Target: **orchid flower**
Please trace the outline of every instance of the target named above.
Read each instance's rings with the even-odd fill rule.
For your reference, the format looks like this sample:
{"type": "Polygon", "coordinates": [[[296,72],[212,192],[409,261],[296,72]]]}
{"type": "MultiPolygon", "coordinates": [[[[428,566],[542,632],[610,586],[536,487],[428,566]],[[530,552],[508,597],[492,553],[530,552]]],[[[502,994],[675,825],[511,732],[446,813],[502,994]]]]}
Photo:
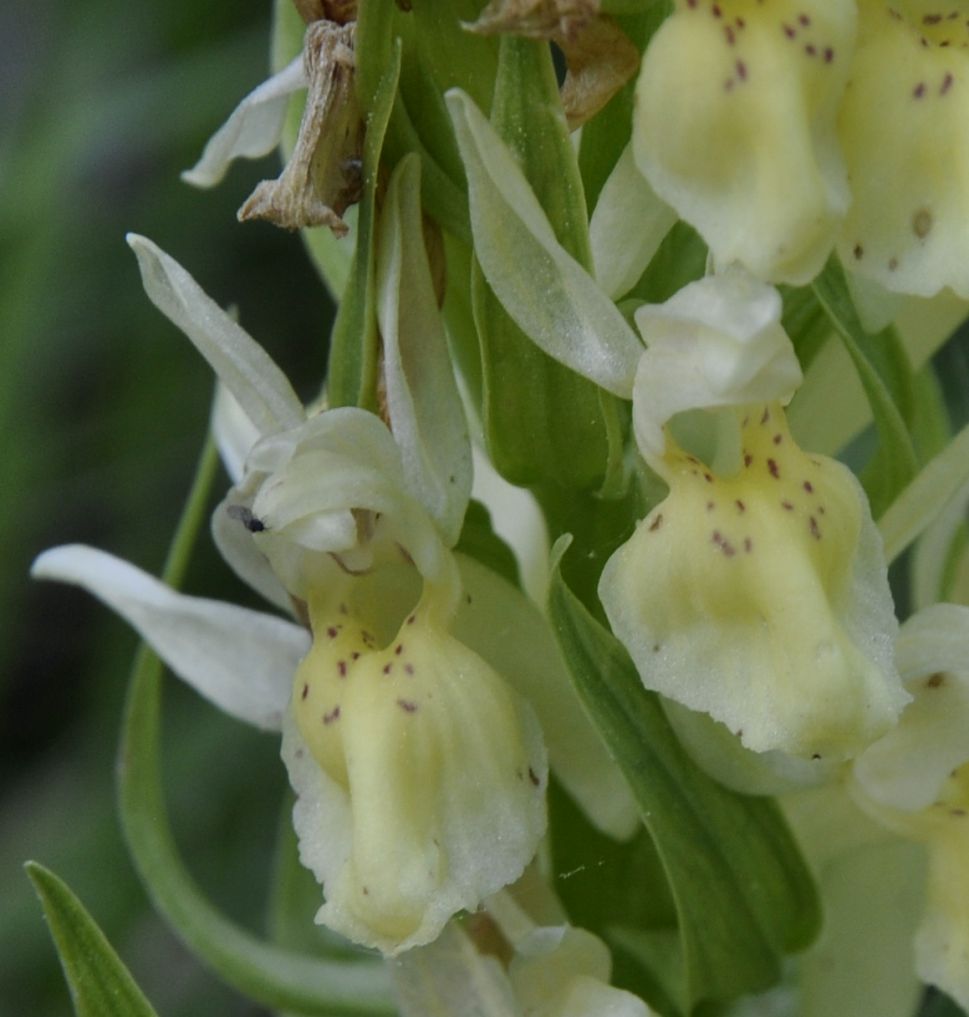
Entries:
{"type": "Polygon", "coordinates": [[[853,189],[853,199],[839,239],[839,252],[846,266],[894,291],[931,297],[947,286],[963,297],[969,297],[969,274],[966,269],[969,248],[964,227],[969,204],[965,182],[969,166],[969,132],[966,127],[969,75],[965,10],[956,5],[937,5],[918,0],[892,4],[860,0],[858,48],[852,64],[851,80],[839,116],[839,135],[853,189]]]}
{"type": "Polygon", "coordinates": [[[633,397],[635,433],[642,456],[670,487],[669,493],[606,564],[598,591],[614,631],[629,650],[646,686],[685,706],[721,721],[747,748],[761,753],[775,750],[810,761],[849,759],[890,728],[908,698],[891,662],[896,625],[881,545],[862,490],[849,470],[833,460],[805,453],[793,442],[782,407],[801,379],[793,349],[780,324],[780,295],[738,268],[687,286],[663,305],[641,307],[636,318],[648,346],[637,371],[633,397]]]}
{"type": "Polygon", "coordinates": [[[644,58],[638,85],[633,137],[636,163],[658,195],[700,231],[720,265],[740,261],[758,278],[795,284],[805,284],[819,271],[834,244],[835,228],[849,205],[847,175],[837,136],[838,108],[847,82],[856,29],[855,0],[783,0],[766,4],[677,0],[674,12],[654,35],[644,58]]]}
{"type": "Polygon", "coordinates": [[[931,297],[947,287],[969,297],[965,240],[967,140],[963,102],[969,75],[965,19],[958,10],[916,0],[896,4],[877,0],[749,4],[678,0],[674,13],[654,36],[645,57],[637,91],[639,106],[633,125],[636,164],[660,197],[701,232],[719,265],[738,260],[761,279],[801,285],[815,277],[834,245],[845,265],[887,291],[931,297]]]}
{"type": "Polygon", "coordinates": [[[963,1008],[969,1006],[969,748],[969,607],[938,603],[917,613],[902,626],[897,645],[897,662],[911,699],[897,726],[854,761],[851,788],[857,801],[873,818],[897,834],[924,844],[929,858],[925,908],[914,940],[918,975],[947,992],[963,1008]]]}
{"type": "MultiPolygon", "coordinates": [[[[565,783],[607,829],[621,835],[633,830],[635,806],[567,684],[554,643],[536,609],[504,580],[452,552],[470,481],[460,427],[449,426],[441,442],[454,456],[446,466],[455,484],[436,489],[416,449],[442,451],[422,429],[421,397],[393,365],[409,361],[387,319],[388,404],[412,407],[399,444],[378,417],[351,407],[308,416],[281,372],[254,341],[204,294],[184,269],[144,238],[131,237],[150,298],[196,343],[222,381],[216,431],[236,483],[212,517],[215,540],[235,572],[278,607],[291,609],[307,628],[282,618],[175,593],[141,571],[102,552],[77,546],[48,550],[35,564],[34,575],[83,585],[133,624],[180,677],[238,719],[283,732],[283,757],[298,797],[294,817],[302,860],[324,887],[326,898],[317,919],[360,943],[392,953],[433,940],[450,917],[519,877],[545,830],[546,749],[532,706],[497,673],[494,659],[548,718],[565,783]]],[[[445,418],[451,401],[426,373],[420,380],[445,418]]]]}

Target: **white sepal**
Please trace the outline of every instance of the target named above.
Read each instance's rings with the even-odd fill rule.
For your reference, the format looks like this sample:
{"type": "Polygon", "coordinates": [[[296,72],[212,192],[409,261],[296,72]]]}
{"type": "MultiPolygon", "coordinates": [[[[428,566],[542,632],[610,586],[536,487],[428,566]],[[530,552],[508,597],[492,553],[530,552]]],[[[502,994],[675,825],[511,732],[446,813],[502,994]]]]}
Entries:
{"type": "Polygon", "coordinates": [[[299,425],[305,418],[303,407],[283,373],[263,349],[206,294],[184,268],[145,237],[131,233],[127,235],[127,242],[137,256],[146,293],[152,301],[193,343],[235,398],[260,434],[267,434],[299,425]]]}
{"type": "Polygon", "coordinates": [[[223,465],[233,484],[238,484],[242,478],[246,459],[250,451],[259,438],[260,433],[232,394],[221,381],[218,381],[210,421],[212,434],[219,452],[223,465]]]}
{"type": "Polygon", "coordinates": [[[561,246],[540,204],[508,147],[469,97],[455,88],[446,97],[469,183],[470,211],[476,254],[486,279],[505,309],[532,341],[554,358],[612,393],[628,399],[642,346],[613,303],[584,268],[561,246]]]}
{"type": "Polygon", "coordinates": [[[182,180],[194,186],[205,188],[215,186],[223,179],[231,162],[237,158],[258,158],[271,152],[280,142],[285,123],[290,96],[297,91],[307,88],[307,79],[301,54],[283,69],[253,90],[241,101],[224,124],[208,141],[200,158],[194,166],[181,174],[182,180]]]}
{"type": "Polygon", "coordinates": [[[31,570],[34,577],[73,583],[91,592],[129,622],[174,672],[206,698],[232,716],[263,729],[278,730],[294,671],[310,645],[307,631],[280,618],[212,600],[182,595],[139,569],[105,552],[81,545],[67,545],[48,550],[38,557],[31,570]]]}
{"type": "Polygon", "coordinates": [[[782,302],[778,291],[758,281],[737,265],[719,275],[709,276],[684,287],[663,304],[642,306],[636,313],[636,322],[648,346],[637,368],[634,393],[634,423],[637,442],[645,459],[654,466],[665,453],[664,425],[678,412],[776,401],[787,402],[803,377],[789,337],[781,325],[782,302]]]}
{"type": "Polygon", "coordinates": [[[453,546],[459,537],[472,483],[471,448],[467,424],[448,354],[447,340],[424,247],[420,198],[420,161],[414,154],[401,161],[390,180],[380,222],[377,261],[377,309],[384,354],[384,371],[390,424],[401,453],[405,480],[411,493],[422,503],[437,524],[446,545],[453,546]]]}
{"type": "Polygon", "coordinates": [[[239,518],[239,508],[251,507],[251,497],[245,499],[240,488],[232,488],[226,496],[216,507],[211,516],[210,528],[214,543],[223,559],[238,577],[270,603],[284,611],[291,612],[292,604],[289,595],[280,582],[265,556],[260,550],[248,529],[239,518]]]}

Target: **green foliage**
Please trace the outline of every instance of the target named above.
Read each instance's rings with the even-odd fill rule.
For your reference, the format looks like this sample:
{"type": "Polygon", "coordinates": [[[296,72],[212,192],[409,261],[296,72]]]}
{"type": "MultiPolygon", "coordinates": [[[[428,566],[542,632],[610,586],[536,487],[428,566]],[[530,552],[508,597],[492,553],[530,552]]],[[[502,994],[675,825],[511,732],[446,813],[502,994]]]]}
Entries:
{"type": "Polygon", "coordinates": [[[358,214],[356,245],[348,282],[340,304],[332,335],[327,388],[331,406],[360,406],[371,409],[376,407],[376,377],[379,348],[376,317],[375,244],[377,209],[377,182],[385,134],[397,92],[400,69],[401,50],[399,44],[391,48],[388,63],[373,96],[364,146],[363,191],[358,214]]]}
{"type": "Polygon", "coordinates": [[[155,1012],[96,923],[66,884],[52,872],[36,862],[28,862],[25,868],[40,898],[70,989],[77,1017],[157,1017],[155,1012]]]}
{"type": "MultiPolygon", "coordinates": [[[[819,908],[814,885],[788,829],[772,801],[733,794],[700,771],[686,755],[669,727],[656,696],[645,692],[627,654],[613,636],[593,619],[564,583],[556,567],[567,543],[561,541],[552,552],[555,565],[550,594],[550,614],[576,687],[589,713],[631,785],[670,888],[657,887],[661,899],[668,891],[676,907],[677,927],[651,928],[656,913],[645,917],[617,903],[607,933],[638,957],[680,1014],[690,1013],[702,1000],[720,1000],[767,988],[779,978],[782,953],[807,946],[819,929],[819,908]]],[[[635,906],[637,894],[628,899],[635,906]]]]}
{"type": "Polygon", "coordinates": [[[896,335],[890,329],[874,337],[866,332],[854,308],[841,264],[833,256],[813,284],[815,293],[845,345],[868,397],[880,441],[879,452],[863,480],[875,517],[879,517],[918,470],[918,460],[906,420],[906,411],[911,412],[912,373],[896,335]]]}

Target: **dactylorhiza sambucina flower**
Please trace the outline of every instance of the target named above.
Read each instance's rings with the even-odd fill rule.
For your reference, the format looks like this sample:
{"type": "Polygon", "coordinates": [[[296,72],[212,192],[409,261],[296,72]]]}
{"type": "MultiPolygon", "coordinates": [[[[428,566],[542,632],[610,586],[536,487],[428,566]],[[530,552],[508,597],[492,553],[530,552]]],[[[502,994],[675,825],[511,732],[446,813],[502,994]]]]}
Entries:
{"type": "Polygon", "coordinates": [[[598,590],[614,631],[630,652],[645,684],[676,702],[719,720],[755,753],[776,750],[808,760],[843,760],[857,754],[892,725],[908,698],[891,661],[896,625],[880,541],[859,483],[843,464],[803,452],[792,439],[782,409],[802,377],[791,343],[780,324],[781,300],[774,290],[737,269],[690,284],[663,305],[641,307],[636,320],[649,348],[640,360],[633,395],[635,434],[643,458],[669,484],[669,493],[606,564],[598,590]],[[713,431],[706,441],[697,422],[713,431]]]}
{"type": "Polygon", "coordinates": [[[809,281],[822,266],[833,245],[834,228],[850,203],[845,165],[837,140],[837,115],[849,72],[857,21],[855,0],[781,0],[769,3],[677,0],[673,15],[658,29],[645,55],[638,85],[633,140],[636,162],[657,193],[701,233],[721,265],[739,261],[760,278],[799,284],[809,281]]]}
{"type": "Polygon", "coordinates": [[[969,607],[939,603],[917,613],[902,626],[897,645],[897,662],[911,699],[897,726],[863,753],[853,765],[851,787],[856,800],[871,816],[897,834],[924,843],[928,856],[928,881],[924,913],[915,938],[916,964],[920,978],[943,989],[964,1008],[969,1007],[969,636],[969,607]]]}
{"type": "Polygon", "coordinates": [[[845,265],[892,290],[929,297],[948,286],[962,297],[969,297],[969,191],[966,186],[969,171],[969,10],[964,3],[936,4],[921,0],[893,3],[859,0],[859,34],[849,82],[839,116],[839,135],[852,187],[852,201],[839,235],[838,250],[845,265]]]}
{"type": "Polygon", "coordinates": [[[965,228],[969,207],[965,183],[969,154],[966,109],[969,68],[965,7],[912,0],[803,0],[766,3],[678,0],[674,13],[656,34],[645,56],[637,90],[634,145],[637,164],[657,193],[702,234],[720,265],[739,260],[761,279],[799,284],[811,281],[835,245],[846,267],[896,292],[931,297],[947,286],[969,297],[965,228]]]}
{"type": "MultiPolygon", "coordinates": [[[[201,291],[184,269],[144,238],[132,238],[149,296],[205,354],[225,386],[217,428],[229,471],[246,466],[212,520],[216,541],[233,570],[276,605],[294,610],[306,627],[282,618],[176,593],[141,571],[98,550],[74,546],[49,550],[35,563],[35,575],[80,584],[105,601],[135,626],[173,670],[219,706],[244,721],[283,732],[283,757],[298,798],[294,813],[301,859],[323,885],[325,898],[317,919],[358,942],[391,954],[435,939],[449,918],[519,877],[544,834],[547,767],[543,734],[531,705],[496,671],[496,663],[544,716],[556,708],[547,725],[565,785],[605,830],[630,833],[635,807],[572,694],[553,640],[536,608],[503,579],[451,551],[467,499],[459,446],[449,469],[456,482],[447,504],[426,476],[405,478],[406,453],[378,417],[352,407],[307,416],[286,379],[260,347],[201,291]],[[412,484],[427,494],[427,506],[412,493],[412,484]]],[[[448,397],[430,386],[436,407],[451,426],[448,397]]],[[[418,411],[404,431],[419,434],[418,411]]],[[[398,391],[391,408],[410,404],[398,391]]]]}

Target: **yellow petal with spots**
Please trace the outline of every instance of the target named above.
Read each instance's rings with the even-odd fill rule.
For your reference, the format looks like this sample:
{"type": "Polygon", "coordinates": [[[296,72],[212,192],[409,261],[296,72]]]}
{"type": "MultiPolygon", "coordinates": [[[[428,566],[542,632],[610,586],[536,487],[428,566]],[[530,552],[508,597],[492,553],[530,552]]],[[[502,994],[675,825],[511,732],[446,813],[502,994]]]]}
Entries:
{"type": "Polygon", "coordinates": [[[839,251],[846,265],[895,291],[929,297],[948,286],[963,297],[969,296],[969,53],[969,4],[912,2],[891,5],[865,0],[860,5],[859,45],[838,124],[853,193],[853,201],[839,239],[839,251]]]}
{"type": "Polygon", "coordinates": [[[907,699],[891,660],[896,625],[880,543],[860,487],[850,471],[832,460],[807,455],[793,443],[781,407],[777,403],[740,410],[743,464],[738,473],[721,477],[669,441],[664,473],[671,491],[606,565],[599,592],[615,634],[627,646],[646,686],[694,710],[708,713],[740,736],[743,744],[754,751],[779,750],[806,758],[843,759],[856,754],[891,726],[907,699]]]}
{"type": "Polygon", "coordinates": [[[328,599],[325,615],[310,609],[315,644],[295,676],[291,722],[285,734],[283,753],[299,800],[294,814],[302,859],[324,886],[326,900],[317,919],[356,941],[391,954],[433,940],[449,918],[461,909],[474,909],[482,899],[519,877],[534,854],[545,827],[544,793],[548,769],[540,729],[530,709],[481,658],[434,621],[434,613],[422,600],[387,645],[379,645],[351,604],[345,614],[328,599]]]}
{"type": "Polygon", "coordinates": [[[645,56],[638,85],[633,137],[636,162],[657,193],[700,232],[720,264],[741,261],[756,277],[802,285],[817,273],[833,246],[837,224],[848,203],[847,183],[836,135],[837,109],[843,93],[854,44],[856,5],[848,0],[718,0],[679,0],[674,13],[654,36],[645,56]]]}

